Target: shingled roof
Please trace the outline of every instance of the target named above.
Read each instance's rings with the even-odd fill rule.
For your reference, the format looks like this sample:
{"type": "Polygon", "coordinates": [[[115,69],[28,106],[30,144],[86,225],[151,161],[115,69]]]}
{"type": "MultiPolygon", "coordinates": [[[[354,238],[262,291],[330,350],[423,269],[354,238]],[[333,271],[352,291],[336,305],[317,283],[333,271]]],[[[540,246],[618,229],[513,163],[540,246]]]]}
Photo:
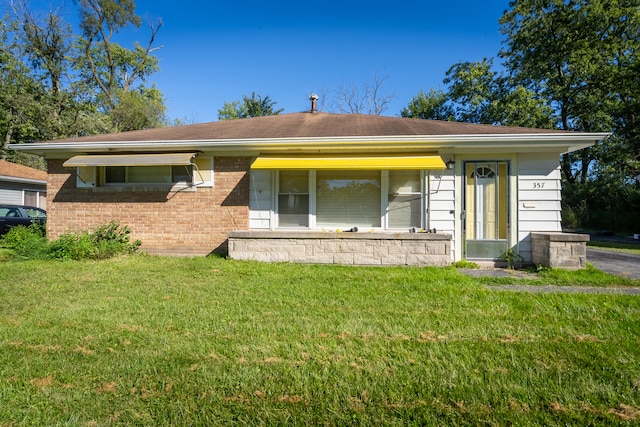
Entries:
{"type": "Polygon", "coordinates": [[[59,140],[49,142],[135,142],[224,140],[340,137],[394,136],[447,135],[544,134],[556,133],[561,134],[567,132],[555,130],[498,126],[381,116],[349,114],[337,114],[304,112],[235,120],[116,133],[59,140]]]}
{"type": "Polygon", "coordinates": [[[48,180],[47,179],[47,172],[3,160],[0,160],[0,177],[4,177],[24,179],[44,181],[48,180]]]}

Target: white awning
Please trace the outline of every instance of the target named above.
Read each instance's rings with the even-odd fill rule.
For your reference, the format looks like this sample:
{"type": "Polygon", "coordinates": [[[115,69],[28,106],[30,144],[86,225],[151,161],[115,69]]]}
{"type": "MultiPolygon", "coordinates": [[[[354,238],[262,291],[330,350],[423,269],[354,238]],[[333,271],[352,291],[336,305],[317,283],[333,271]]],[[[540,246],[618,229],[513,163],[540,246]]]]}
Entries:
{"type": "Polygon", "coordinates": [[[80,167],[103,166],[148,166],[171,165],[183,165],[187,166],[192,164],[192,160],[197,153],[190,153],[137,154],[99,155],[87,155],[75,156],[63,163],[63,167],[80,167]]]}

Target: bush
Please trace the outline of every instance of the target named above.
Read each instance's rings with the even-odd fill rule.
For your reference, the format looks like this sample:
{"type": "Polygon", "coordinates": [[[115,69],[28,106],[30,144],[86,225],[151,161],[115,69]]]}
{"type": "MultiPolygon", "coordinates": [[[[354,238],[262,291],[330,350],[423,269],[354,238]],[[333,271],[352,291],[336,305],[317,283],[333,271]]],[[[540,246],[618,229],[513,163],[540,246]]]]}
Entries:
{"type": "Polygon", "coordinates": [[[45,236],[45,229],[43,225],[35,223],[28,226],[17,226],[13,227],[4,235],[0,239],[0,245],[10,250],[6,258],[12,258],[16,257],[25,258],[42,258],[46,256],[47,250],[47,240],[45,236]]]}
{"type": "Polygon", "coordinates": [[[71,259],[75,260],[86,259],[103,259],[112,257],[119,254],[128,254],[135,253],[139,248],[141,241],[137,240],[133,242],[130,241],[130,230],[128,226],[120,226],[117,221],[111,221],[110,223],[97,227],[92,234],[85,231],[64,233],[56,240],[51,243],[49,251],[50,257],[58,259],[71,259]]]}
{"type": "Polygon", "coordinates": [[[67,260],[93,259],[96,251],[92,242],[90,234],[85,231],[79,232],[70,232],[63,234],[57,239],[50,243],[49,251],[49,255],[51,258],[67,260]]]}
{"type": "Polygon", "coordinates": [[[130,241],[130,230],[127,225],[120,227],[119,223],[115,221],[111,221],[110,223],[97,228],[91,236],[92,240],[96,246],[96,258],[107,258],[119,254],[128,254],[135,253],[139,248],[141,244],[141,240],[130,241]]]}
{"type": "Polygon", "coordinates": [[[130,229],[126,226],[120,226],[118,222],[113,221],[107,224],[98,227],[91,233],[84,231],[74,231],[65,233],[52,242],[48,242],[45,236],[44,227],[34,224],[28,227],[20,226],[14,227],[6,234],[0,238],[0,245],[7,248],[7,252],[1,255],[1,259],[9,259],[17,257],[31,259],[44,259],[48,258],[68,260],[95,259],[103,259],[122,254],[136,253],[142,243],[138,240],[131,242],[130,237],[130,229]]]}

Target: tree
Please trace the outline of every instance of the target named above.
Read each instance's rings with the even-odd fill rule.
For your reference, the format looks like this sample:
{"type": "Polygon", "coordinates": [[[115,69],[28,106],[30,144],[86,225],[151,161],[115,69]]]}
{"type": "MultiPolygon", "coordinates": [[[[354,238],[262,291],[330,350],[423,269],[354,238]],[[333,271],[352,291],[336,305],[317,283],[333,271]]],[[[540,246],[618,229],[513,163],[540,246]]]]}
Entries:
{"type": "Polygon", "coordinates": [[[159,88],[145,86],[145,79],[158,70],[158,61],[152,54],[154,41],[161,25],[152,26],[150,41],[146,49],[137,44],[133,49],[127,49],[112,41],[113,36],[128,25],[140,26],[140,18],[134,14],[135,4],[132,0],[77,0],[81,17],[82,37],[73,33],[70,25],[62,18],[66,12],[61,8],[51,10],[42,16],[30,9],[28,0],[11,0],[8,12],[0,24],[0,134],[2,138],[1,155],[25,163],[35,164],[33,160],[6,150],[8,144],[161,126],[165,123],[164,99],[159,88]]]}
{"type": "Polygon", "coordinates": [[[446,93],[440,90],[431,89],[429,93],[419,92],[418,95],[412,98],[408,106],[403,109],[400,114],[403,117],[424,119],[437,120],[454,120],[454,111],[449,103],[449,99],[446,93]]]}
{"type": "Polygon", "coordinates": [[[270,96],[263,97],[253,92],[251,96],[243,95],[242,101],[225,102],[222,108],[218,110],[219,120],[229,120],[263,116],[276,115],[280,114],[285,109],[275,109],[274,107],[277,102],[270,99],[270,96]]]}
{"type": "Polygon", "coordinates": [[[41,85],[30,75],[28,66],[21,59],[15,43],[9,41],[9,34],[10,28],[3,22],[11,22],[8,18],[0,24],[0,129],[2,133],[2,145],[1,156],[3,160],[7,158],[8,144],[15,141],[22,142],[32,140],[38,136],[37,118],[41,113],[41,105],[38,101],[43,98],[45,93],[41,85]]]}
{"type": "Polygon", "coordinates": [[[110,112],[110,116],[115,126],[118,131],[127,131],[141,129],[160,127],[164,124],[165,108],[163,95],[154,85],[151,88],[141,87],[139,89],[127,91],[118,96],[119,102],[110,112]]]}
{"type": "Polygon", "coordinates": [[[130,130],[142,127],[160,126],[166,123],[164,101],[158,88],[148,88],[143,85],[148,77],[159,70],[157,58],[151,53],[160,48],[154,47],[155,39],[162,26],[162,21],[150,25],[151,33],[145,48],[136,42],[133,49],[127,49],[112,40],[114,35],[129,25],[140,27],[142,21],[135,13],[135,2],[131,0],[77,0],[80,10],[80,24],[83,34],[78,43],[81,54],[76,59],[76,69],[80,72],[83,83],[94,91],[94,101],[100,110],[111,117],[114,131],[130,130]],[[125,109],[135,109],[130,112],[125,109]]]}
{"type": "Polygon", "coordinates": [[[640,43],[640,0],[615,1],[605,0],[520,0],[510,2],[510,8],[500,20],[501,32],[507,37],[505,47],[500,53],[513,79],[547,100],[560,129],[586,131],[613,131],[613,136],[593,147],[563,156],[561,163],[564,181],[564,212],[577,216],[577,224],[587,227],[603,227],[631,231],[631,227],[640,225],[637,221],[640,197],[640,184],[633,179],[640,174],[640,125],[638,121],[640,86],[638,58],[640,43]],[[628,219],[616,224],[614,220],[619,220],[629,212],[636,220],[628,219]]]}
{"type": "Polygon", "coordinates": [[[147,46],[143,48],[137,42],[133,50],[126,49],[112,41],[113,36],[128,25],[141,26],[141,20],[135,13],[135,2],[131,0],[77,0],[80,7],[80,25],[84,34],[79,43],[84,52],[82,66],[85,73],[96,84],[104,98],[105,104],[113,108],[117,103],[119,94],[128,92],[138,80],[143,81],[150,75],[158,70],[158,60],[151,53],[156,50],[153,46],[156,36],[162,26],[162,21],[151,25],[151,34],[147,46]]]}
{"type": "MultiPolygon", "coordinates": [[[[606,131],[615,130],[616,134],[625,135],[626,151],[634,160],[629,173],[637,173],[640,147],[633,136],[638,134],[637,112],[638,79],[633,70],[637,67],[637,56],[640,45],[640,2],[636,0],[613,2],[606,0],[549,0],[542,2],[534,0],[511,1],[509,9],[500,20],[501,31],[506,37],[506,47],[500,53],[515,80],[548,100],[561,129],[588,131],[606,131]]],[[[574,155],[565,155],[562,162],[563,174],[568,182],[586,182],[600,153],[610,151],[607,147],[598,146],[574,155]]]]}
{"type": "Polygon", "coordinates": [[[443,82],[449,86],[447,96],[455,104],[456,120],[473,123],[490,123],[494,121],[490,114],[490,107],[499,95],[498,83],[496,79],[497,72],[492,71],[493,61],[486,58],[477,63],[469,62],[463,62],[455,64],[446,72],[446,76],[443,82]]]}
{"type": "Polygon", "coordinates": [[[509,78],[493,70],[493,59],[485,59],[479,62],[465,62],[454,64],[447,72],[443,82],[449,86],[447,92],[431,90],[428,95],[421,92],[411,100],[408,107],[401,111],[401,116],[442,120],[453,120],[474,123],[527,127],[549,128],[554,127],[550,109],[545,102],[529,90],[512,82],[509,78]]]}
{"type": "Polygon", "coordinates": [[[75,77],[71,60],[75,54],[72,43],[73,37],[70,25],[63,22],[59,9],[50,11],[40,20],[24,1],[19,0],[11,3],[15,28],[14,37],[21,54],[30,66],[24,71],[39,83],[46,93],[37,101],[41,104],[41,117],[33,120],[39,130],[39,139],[54,139],[76,134],[81,129],[87,130],[91,128],[84,106],[78,100],[79,94],[76,87],[72,83],[75,77]]]}
{"type": "Polygon", "coordinates": [[[455,106],[456,120],[465,122],[512,126],[546,128],[553,128],[553,121],[551,117],[551,109],[546,105],[546,101],[508,77],[493,70],[493,59],[486,58],[478,62],[465,62],[454,64],[447,72],[443,82],[449,85],[447,96],[455,106]]]}
{"type": "Polygon", "coordinates": [[[366,83],[360,87],[352,83],[340,85],[334,95],[335,100],[330,104],[334,104],[331,109],[343,114],[361,114],[380,115],[388,109],[388,105],[394,97],[394,95],[383,95],[382,90],[389,76],[374,74],[372,83],[366,83]]]}

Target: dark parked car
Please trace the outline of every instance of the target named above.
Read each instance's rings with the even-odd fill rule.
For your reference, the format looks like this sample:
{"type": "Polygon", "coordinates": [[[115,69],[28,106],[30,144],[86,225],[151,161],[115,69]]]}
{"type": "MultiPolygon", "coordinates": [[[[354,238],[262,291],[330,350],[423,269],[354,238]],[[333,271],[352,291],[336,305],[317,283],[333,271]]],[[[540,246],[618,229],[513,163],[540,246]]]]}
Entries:
{"type": "Polygon", "coordinates": [[[44,225],[46,222],[46,211],[40,208],[28,206],[10,205],[0,204],[0,235],[4,235],[11,227],[19,225],[29,226],[33,223],[38,223],[44,225]]]}

